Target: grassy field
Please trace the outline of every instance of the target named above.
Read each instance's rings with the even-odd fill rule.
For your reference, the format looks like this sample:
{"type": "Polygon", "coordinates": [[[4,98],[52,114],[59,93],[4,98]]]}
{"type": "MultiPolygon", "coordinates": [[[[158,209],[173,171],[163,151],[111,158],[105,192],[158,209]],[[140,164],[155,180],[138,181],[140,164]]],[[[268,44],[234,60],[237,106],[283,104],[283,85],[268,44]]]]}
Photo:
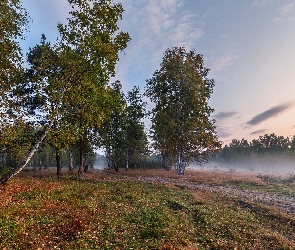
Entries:
{"type": "Polygon", "coordinates": [[[84,180],[66,176],[58,180],[54,177],[54,173],[47,172],[27,173],[10,181],[6,186],[0,188],[0,249],[295,249],[295,216],[287,213],[276,207],[264,205],[245,198],[240,198],[216,191],[212,191],[210,187],[227,187],[251,190],[282,195],[293,198],[295,188],[293,182],[281,180],[272,182],[267,178],[226,173],[198,171],[187,172],[185,176],[179,177],[172,171],[156,170],[158,171],[130,171],[128,175],[124,172],[117,174],[111,171],[102,173],[94,172],[87,174],[84,180]],[[200,186],[204,185],[209,188],[193,188],[192,183],[200,186]],[[161,184],[162,178],[166,181],[161,184]],[[185,183],[190,185],[179,185],[185,183]]]}

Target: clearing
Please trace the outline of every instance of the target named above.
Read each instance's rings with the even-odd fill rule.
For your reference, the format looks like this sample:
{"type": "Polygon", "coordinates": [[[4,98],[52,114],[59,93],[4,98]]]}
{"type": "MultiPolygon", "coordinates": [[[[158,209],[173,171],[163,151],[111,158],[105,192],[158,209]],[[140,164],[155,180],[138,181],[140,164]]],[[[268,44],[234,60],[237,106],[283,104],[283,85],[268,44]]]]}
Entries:
{"type": "Polygon", "coordinates": [[[48,170],[24,172],[0,189],[0,249],[7,249],[295,249],[295,185],[293,176],[279,176],[259,175],[252,173],[193,170],[187,170],[184,176],[178,176],[175,170],[167,171],[160,169],[156,170],[132,170],[128,172],[98,171],[93,170],[86,174],[83,180],[66,174],[60,179],[56,179],[54,170],[48,170]]]}

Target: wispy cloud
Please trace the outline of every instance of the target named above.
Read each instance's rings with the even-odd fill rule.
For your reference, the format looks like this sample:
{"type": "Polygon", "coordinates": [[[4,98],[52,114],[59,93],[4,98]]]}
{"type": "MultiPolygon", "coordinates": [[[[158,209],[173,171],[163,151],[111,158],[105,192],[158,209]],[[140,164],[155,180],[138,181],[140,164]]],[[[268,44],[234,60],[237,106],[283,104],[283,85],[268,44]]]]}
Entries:
{"type": "Polygon", "coordinates": [[[233,133],[231,132],[230,128],[226,127],[221,127],[217,126],[216,129],[217,134],[220,140],[221,139],[222,139],[232,136],[233,133]]]}
{"type": "Polygon", "coordinates": [[[290,4],[286,4],[280,7],[279,10],[281,14],[285,14],[289,12],[293,9],[294,5],[294,3],[288,3],[290,4]]]}
{"type": "Polygon", "coordinates": [[[271,2],[271,0],[256,0],[252,2],[251,5],[251,6],[256,7],[260,7],[265,5],[271,2]]]}
{"type": "Polygon", "coordinates": [[[294,17],[294,11],[295,3],[293,0],[293,3],[291,3],[285,4],[279,7],[277,11],[278,11],[279,15],[279,16],[274,18],[273,21],[274,23],[287,22],[294,22],[295,18],[294,17]]]}
{"type": "Polygon", "coordinates": [[[189,10],[184,10],[185,0],[169,0],[165,1],[151,0],[137,1],[121,0],[124,10],[123,19],[120,23],[120,27],[125,31],[129,31],[132,40],[125,51],[127,56],[122,56],[120,64],[120,69],[117,73],[120,77],[124,79],[126,75],[134,75],[150,73],[151,74],[159,67],[163,54],[167,48],[178,46],[184,46],[188,49],[192,49],[193,43],[203,36],[202,25],[198,23],[198,18],[189,10]]]}
{"type": "Polygon", "coordinates": [[[229,118],[235,117],[236,118],[238,114],[238,112],[232,111],[230,112],[220,112],[215,115],[213,115],[214,119],[219,120],[223,120],[229,118]]]}
{"type": "Polygon", "coordinates": [[[246,125],[250,125],[251,126],[256,125],[264,121],[277,116],[278,115],[293,107],[294,106],[294,102],[287,102],[273,107],[255,116],[246,123],[246,125]]]}
{"type": "Polygon", "coordinates": [[[224,57],[220,58],[216,58],[214,61],[212,66],[212,70],[220,71],[226,68],[232,64],[235,60],[239,58],[240,57],[235,55],[229,54],[231,55],[228,55],[224,57]]]}
{"type": "Polygon", "coordinates": [[[277,17],[273,19],[274,24],[275,23],[278,23],[282,21],[282,18],[277,17]]]}
{"type": "Polygon", "coordinates": [[[265,132],[268,130],[266,129],[261,129],[250,133],[250,135],[258,135],[256,134],[260,135],[265,134],[265,132]]]}
{"type": "Polygon", "coordinates": [[[228,112],[220,112],[212,116],[216,121],[216,131],[220,139],[223,139],[229,137],[233,135],[233,129],[232,127],[224,126],[225,120],[228,119],[234,118],[235,119],[239,117],[239,113],[235,111],[230,111],[228,112]]]}

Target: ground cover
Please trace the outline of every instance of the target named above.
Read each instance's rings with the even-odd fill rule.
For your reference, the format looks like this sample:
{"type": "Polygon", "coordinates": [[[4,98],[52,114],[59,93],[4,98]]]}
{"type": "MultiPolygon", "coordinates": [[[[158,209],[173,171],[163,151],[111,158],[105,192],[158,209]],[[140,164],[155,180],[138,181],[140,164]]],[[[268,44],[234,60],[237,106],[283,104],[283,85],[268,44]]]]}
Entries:
{"type": "Polygon", "coordinates": [[[54,172],[48,171],[24,173],[20,177],[16,178],[0,189],[0,249],[7,249],[192,249],[295,249],[295,218],[292,212],[283,209],[275,204],[267,204],[246,195],[233,195],[236,190],[258,191],[268,195],[269,191],[277,196],[274,190],[278,189],[285,190],[279,195],[292,199],[292,192],[293,182],[288,181],[277,183],[270,182],[252,174],[248,174],[202,171],[188,171],[185,176],[180,177],[174,171],[154,170],[139,170],[133,171],[116,173],[112,171],[97,172],[93,171],[87,174],[83,180],[65,175],[60,179],[54,178],[54,172]]]}

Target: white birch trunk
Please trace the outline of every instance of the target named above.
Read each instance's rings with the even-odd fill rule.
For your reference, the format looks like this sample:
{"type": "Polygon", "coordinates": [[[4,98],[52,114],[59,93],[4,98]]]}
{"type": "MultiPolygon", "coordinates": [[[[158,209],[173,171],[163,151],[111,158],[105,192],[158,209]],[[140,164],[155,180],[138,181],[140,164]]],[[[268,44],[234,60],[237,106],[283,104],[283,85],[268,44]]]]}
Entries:
{"type": "Polygon", "coordinates": [[[30,152],[28,156],[22,165],[18,168],[13,171],[7,175],[1,178],[0,181],[1,184],[5,184],[7,182],[12,178],[21,172],[27,165],[45,138],[48,131],[49,131],[53,124],[53,121],[51,121],[48,127],[44,132],[33,148],[30,152]]]}
{"type": "Polygon", "coordinates": [[[126,173],[128,171],[129,165],[129,157],[128,150],[126,150],[126,173]]]}
{"type": "Polygon", "coordinates": [[[69,173],[72,174],[73,174],[73,153],[71,148],[69,151],[69,161],[70,161],[69,165],[70,163],[69,168],[69,173]]]}

